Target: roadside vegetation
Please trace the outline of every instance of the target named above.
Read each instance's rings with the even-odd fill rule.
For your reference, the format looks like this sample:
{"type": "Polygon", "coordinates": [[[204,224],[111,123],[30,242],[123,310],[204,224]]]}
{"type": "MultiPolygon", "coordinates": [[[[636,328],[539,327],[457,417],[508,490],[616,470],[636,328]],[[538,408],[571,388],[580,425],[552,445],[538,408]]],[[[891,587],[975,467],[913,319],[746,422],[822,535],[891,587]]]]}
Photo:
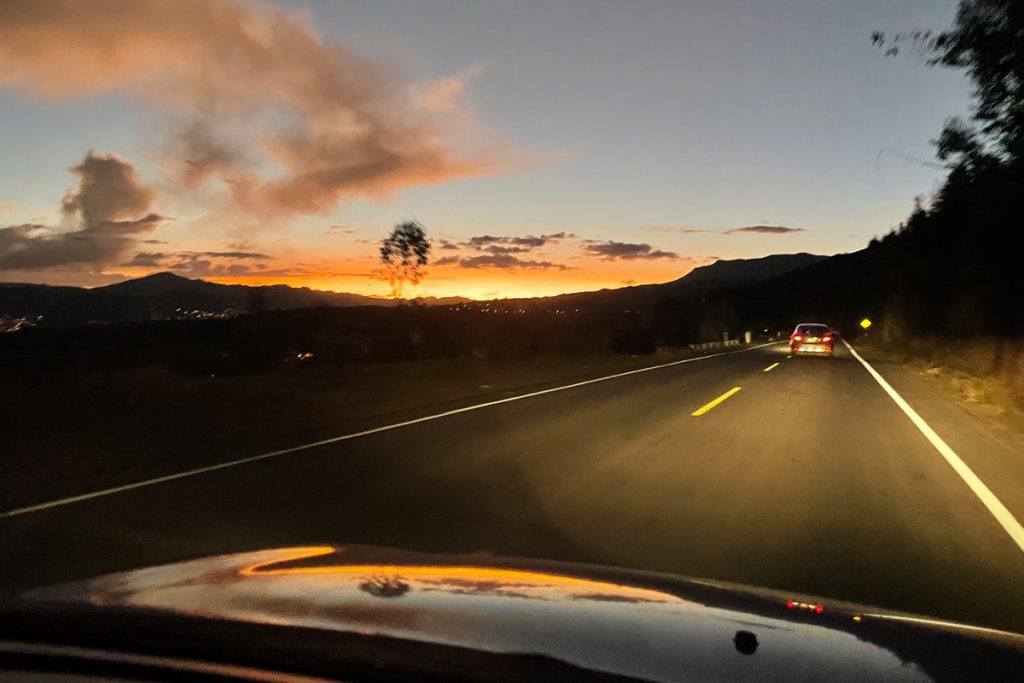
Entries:
{"type": "Polygon", "coordinates": [[[858,348],[876,360],[903,364],[911,368],[920,376],[936,384],[943,392],[984,413],[1003,416],[1024,434],[1024,338],[982,337],[960,340],[952,346],[946,340],[933,337],[922,337],[886,342],[874,337],[865,337],[859,341],[858,348]]]}

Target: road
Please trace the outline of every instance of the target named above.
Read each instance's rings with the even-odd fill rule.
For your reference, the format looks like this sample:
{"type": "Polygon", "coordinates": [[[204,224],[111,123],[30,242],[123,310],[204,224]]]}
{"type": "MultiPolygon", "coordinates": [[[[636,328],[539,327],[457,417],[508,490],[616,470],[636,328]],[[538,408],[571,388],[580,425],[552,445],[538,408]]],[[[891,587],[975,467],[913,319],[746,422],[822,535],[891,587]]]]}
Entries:
{"type": "MultiPolygon", "coordinates": [[[[833,359],[789,358],[784,344],[702,359],[469,410],[238,465],[0,518],[0,585],[23,587],[206,554],[305,544],[361,543],[438,552],[473,552],[598,563],[678,573],[819,595],[1024,632],[1024,553],[982,501],[863,366],[842,347],[833,359]]],[[[1024,457],[974,429],[969,416],[923,394],[915,395],[913,407],[949,443],[1017,520],[1024,519],[1024,457]]]]}

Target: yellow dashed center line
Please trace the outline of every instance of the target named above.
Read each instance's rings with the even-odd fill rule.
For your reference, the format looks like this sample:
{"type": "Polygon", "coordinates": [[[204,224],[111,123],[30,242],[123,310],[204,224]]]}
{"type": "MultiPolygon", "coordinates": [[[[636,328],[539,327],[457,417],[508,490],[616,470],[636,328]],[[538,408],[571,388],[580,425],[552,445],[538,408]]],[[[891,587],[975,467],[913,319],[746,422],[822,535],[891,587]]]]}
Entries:
{"type": "Polygon", "coordinates": [[[736,393],[740,391],[741,387],[734,387],[728,391],[703,406],[691,414],[693,416],[701,416],[727,399],[736,393]]]}
{"type": "Polygon", "coordinates": [[[768,366],[768,367],[764,368],[763,372],[768,372],[779,366],[779,362],[777,362],[768,366]]]}

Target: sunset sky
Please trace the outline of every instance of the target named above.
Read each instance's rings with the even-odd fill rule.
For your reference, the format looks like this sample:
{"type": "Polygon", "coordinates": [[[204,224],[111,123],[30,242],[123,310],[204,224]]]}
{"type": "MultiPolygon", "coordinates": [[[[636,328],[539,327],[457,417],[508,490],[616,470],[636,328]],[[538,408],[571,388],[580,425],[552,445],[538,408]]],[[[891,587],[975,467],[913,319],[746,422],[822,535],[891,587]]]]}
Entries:
{"type": "Polygon", "coordinates": [[[917,194],[929,194],[945,174],[913,159],[934,160],[930,143],[946,117],[966,110],[968,93],[962,74],[928,67],[912,56],[888,59],[870,44],[872,30],[943,29],[952,21],[956,0],[765,0],[500,2],[496,0],[429,0],[244,2],[240,0],[113,1],[4,0],[0,10],[0,281],[94,286],[165,270],[191,277],[248,284],[278,283],[376,295],[390,292],[377,273],[377,244],[399,220],[419,219],[435,242],[428,275],[406,295],[532,296],[670,280],[716,259],[805,251],[827,254],[856,250],[905,218],[917,194]]]}

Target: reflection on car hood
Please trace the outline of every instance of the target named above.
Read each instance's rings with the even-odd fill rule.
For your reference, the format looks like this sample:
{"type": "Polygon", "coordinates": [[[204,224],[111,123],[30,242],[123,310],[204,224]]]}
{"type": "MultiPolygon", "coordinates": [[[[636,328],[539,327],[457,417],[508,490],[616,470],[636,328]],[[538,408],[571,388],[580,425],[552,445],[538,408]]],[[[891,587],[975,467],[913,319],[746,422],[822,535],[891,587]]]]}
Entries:
{"type": "Polygon", "coordinates": [[[996,672],[991,666],[1024,666],[1024,636],[892,614],[841,603],[674,576],[547,562],[506,561],[476,556],[438,556],[353,546],[289,548],[220,556],[133,571],[30,592],[22,598],[27,604],[70,604],[254,624],[271,625],[438,644],[491,653],[539,655],[589,670],[657,680],[729,680],[759,678],[855,680],[929,680],[967,672],[996,672]]]}

